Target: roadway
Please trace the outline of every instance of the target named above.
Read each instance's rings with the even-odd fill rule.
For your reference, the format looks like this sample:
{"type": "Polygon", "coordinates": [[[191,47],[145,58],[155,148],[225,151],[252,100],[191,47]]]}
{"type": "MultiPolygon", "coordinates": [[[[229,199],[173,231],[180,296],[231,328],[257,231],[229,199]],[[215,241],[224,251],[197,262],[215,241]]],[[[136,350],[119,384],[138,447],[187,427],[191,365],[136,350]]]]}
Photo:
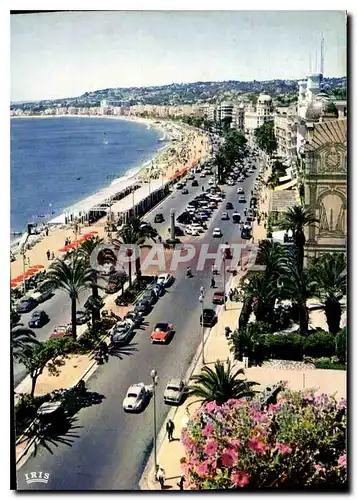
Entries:
{"type": "MultiPolygon", "coordinates": [[[[122,401],[129,386],[137,382],[151,383],[150,370],[154,367],[158,372],[159,380],[157,388],[157,430],[162,426],[170,407],[163,404],[163,392],[170,377],[184,377],[201,339],[201,328],[198,321],[202,309],[198,298],[202,284],[206,289],[205,307],[210,307],[213,290],[209,288],[211,275],[211,261],[202,272],[196,273],[193,266],[194,279],[187,279],[185,275],[185,265],[175,273],[176,280],[154,307],[153,311],[147,316],[147,324],[143,330],[138,330],[132,342],[135,353],[122,358],[110,357],[109,363],[99,366],[87,384],[88,390],[96,392],[105,396],[101,404],[82,409],[78,414],[75,433],[78,437],[73,440],[72,447],[59,443],[57,448],[50,444],[53,454],[44,449],[35,457],[31,457],[17,473],[19,490],[139,490],[138,483],[152,448],[153,440],[153,402],[140,414],[125,414],[122,409],[122,401]],[[151,345],[150,332],[157,321],[171,321],[175,326],[176,333],[169,345],[151,345]],[[26,484],[24,474],[36,470],[50,473],[48,484],[26,484]]],[[[236,185],[231,187],[223,186],[227,196],[215,213],[210,227],[203,237],[192,241],[212,244],[211,248],[227,241],[239,242],[237,226],[230,221],[221,221],[220,217],[227,201],[231,201],[236,209],[237,205],[236,185]],[[212,243],[211,233],[213,227],[222,227],[223,238],[212,243]]],[[[166,218],[160,231],[168,231],[170,208],[174,207],[179,214],[207,181],[200,179],[199,188],[189,188],[190,194],[173,193],[160,207],[166,218]]],[[[249,194],[255,177],[255,173],[241,184],[249,194]]],[[[239,204],[241,214],[245,204],[239,204]]],[[[151,222],[153,213],[146,217],[151,222]]],[[[216,284],[217,288],[221,284],[218,278],[216,284]]]]}

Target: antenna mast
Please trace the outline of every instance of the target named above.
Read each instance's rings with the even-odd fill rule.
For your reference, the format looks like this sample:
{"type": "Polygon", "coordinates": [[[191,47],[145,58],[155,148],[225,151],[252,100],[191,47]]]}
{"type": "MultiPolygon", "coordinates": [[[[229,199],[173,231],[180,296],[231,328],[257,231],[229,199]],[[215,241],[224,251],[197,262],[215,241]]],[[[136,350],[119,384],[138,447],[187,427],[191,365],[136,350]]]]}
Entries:
{"type": "Polygon", "coordinates": [[[322,32],[321,45],[320,68],[320,72],[323,76],[324,72],[324,39],[323,34],[322,32]]]}

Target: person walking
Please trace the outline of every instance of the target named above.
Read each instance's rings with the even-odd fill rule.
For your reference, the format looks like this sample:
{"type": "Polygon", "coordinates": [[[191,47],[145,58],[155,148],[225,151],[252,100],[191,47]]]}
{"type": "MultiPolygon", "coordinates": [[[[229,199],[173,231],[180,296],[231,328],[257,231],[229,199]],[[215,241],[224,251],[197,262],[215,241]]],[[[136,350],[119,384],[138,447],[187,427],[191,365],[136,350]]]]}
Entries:
{"type": "Polygon", "coordinates": [[[202,193],[204,190],[204,186],[202,186],[202,193]]]}
{"type": "Polygon", "coordinates": [[[173,421],[170,419],[169,419],[166,425],[166,429],[168,436],[169,442],[171,442],[174,438],[173,439],[173,434],[175,427],[173,421]]]}
{"type": "Polygon", "coordinates": [[[49,230],[47,226],[45,230],[45,235],[48,236],[49,232],[49,230]]]}
{"type": "Polygon", "coordinates": [[[157,479],[160,484],[161,490],[165,489],[164,488],[165,478],[165,470],[163,468],[159,467],[157,474],[157,479]]]}
{"type": "Polygon", "coordinates": [[[229,299],[232,303],[233,295],[233,290],[230,290],[229,293],[229,299]]]}
{"type": "Polygon", "coordinates": [[[47,255],[47,259],[50,260],[50,254],[51,256],[50,250],[47,250],[46,255],[47,255]]]}
{"type": "Polygon", "coordinates": [[[211,288],[215,288],[215,281],[213,275],[211,278],[211,282],[210,286],[211,288]]]}

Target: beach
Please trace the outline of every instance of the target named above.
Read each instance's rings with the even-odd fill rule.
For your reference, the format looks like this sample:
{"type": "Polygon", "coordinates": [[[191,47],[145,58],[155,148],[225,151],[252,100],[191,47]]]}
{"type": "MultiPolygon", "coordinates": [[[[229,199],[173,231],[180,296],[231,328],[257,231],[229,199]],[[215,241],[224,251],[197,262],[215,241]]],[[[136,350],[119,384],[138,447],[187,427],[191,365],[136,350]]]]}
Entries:
{"type": "MultiPolygon", "coordinates": [[[[168,141],[155,157],[138,171],[133,173],[133,177],[143,185],[148,184],[150,180],[160,180],[162,184],[166,184],[175,173],[189,167],[209,155],[209,139],[204,133],[187,126],[174,124],[174,130],[172,130],[172,122],[142,118],[130,118],[130,120],[155,128],[167,136],[168,141]],[[180,140],[170,141],[171,136],[181,134],[180,140]]],[[[17,253],[16,245],[12,247],[16,260],[11,263],[11,279],[20,275],[31,266],[40,264],[47,268],[53,262],[47,259],[46,253],[48,249],[57,258],[64,255],[59,251],[64,245],[66,237],[71,238],[72,243],[76,238],[78,239],[87,232],[96,232],[98,237],[107,238],[105,218],[99,220],[88,227],[77,225],[75,229],[73,224],[51,226],[47,237],[45,231],[32,239],[37,241],[32,247],[26,250],[25,258],[17,253]]],[[[123,120],[123,117],[109,116],[103,116],[103,119],[116,119],[123,120]]],[[[120,188],[120,181],[118,181],[118,191],[120,188]]]]}

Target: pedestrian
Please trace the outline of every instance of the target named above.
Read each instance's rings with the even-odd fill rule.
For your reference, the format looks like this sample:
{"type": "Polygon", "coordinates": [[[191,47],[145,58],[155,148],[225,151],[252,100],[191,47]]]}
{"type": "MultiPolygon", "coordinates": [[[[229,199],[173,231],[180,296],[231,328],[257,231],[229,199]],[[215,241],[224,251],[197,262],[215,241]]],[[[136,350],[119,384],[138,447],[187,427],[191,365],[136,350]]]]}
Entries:
{"type": "Polygon", "coordinates": [[[47,226],[45,230],[45,235],[48,236],[49,232],[49,230],[47,226]]]}
{"type": "Polygon", "coordinates": [[[68,244],[71,244],[71,240],[72,239],[68,238],[68,244]]]}
{"type": "Polygon", "coordinates": [[[174,438],[173,439],[173,434],[175,427],[173,421],[170,419],[169,419],[166,425],[166,429],[168,436],[169,442],[171,442],[174,438]]]}
{"type": "Polygon", "coordinates": [[[67,246],[68,242],[68,240],[66,236],[64,243],[64,246],[67,246]]]}
{"type": "Polygon", "coordinates": [[[50,251],[51,250],[47,250],[46,255],[47,255],[47,259],[50,260],[50,254],[51,256],[50,251]]]}
{"type": "Polygon", "coordinates": [[[229,295],[229,299],[232,303],[233,296],[233,292],[234,291],[230,290],[229,295]]]}
{"type": "Polygon", "coordinates": [[[160,466],[157,472],[157,479],[160,484],[161,490],[165,489],[164,488],[165,478],[165,470],[162,468],[160,466]]]}
{"type": "Polygon", "coordinates": [[[51,256],[51,260],[54,260],[55,259],[55,255],[53,251],[52,250],[51,256]]]}
{"type": "Polygon", "coordinates": [[[180,490],[181,490],[185,489],[183,488],[185,480],[184,475],[181,475],[180,479],[177,484],[180,490]]]}
{"type": "Polygon", "coordinates": [[[204,190],[204,186],[202,186],[202,193],[204,190]]]}
{"type": "Polygon", "coordinates": [[[210,288],[211,286],[211,288],[215,288],[215,281],[213,276],[212,275],[211,282],[210,288]]]}
{"type": "Polygon", "coordinates": [[[247,214],[247,210],[248,209],[244,208],[244,216],[248,215],[247,214]]]}

